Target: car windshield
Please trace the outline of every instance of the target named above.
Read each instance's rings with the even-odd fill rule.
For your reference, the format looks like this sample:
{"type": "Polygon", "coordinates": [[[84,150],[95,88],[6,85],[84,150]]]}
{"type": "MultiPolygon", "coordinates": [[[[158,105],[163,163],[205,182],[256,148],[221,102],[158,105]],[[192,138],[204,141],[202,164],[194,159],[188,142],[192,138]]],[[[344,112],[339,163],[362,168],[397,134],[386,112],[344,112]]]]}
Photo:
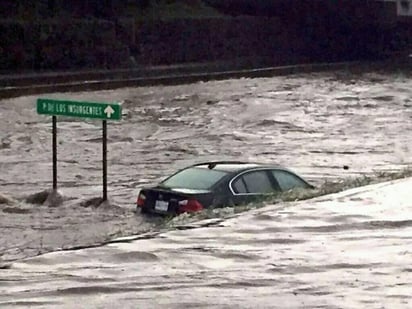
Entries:
{"type": "Polygon", "coordinates": [[[160,185],[165,187],[172,188],[182,188],[193,189],[208,190],[228,173],[223,171],[215,170],[206,168],[194,167],[192,168],[185,169],[179,172],[167,179],[160,183],[160,185]]]}

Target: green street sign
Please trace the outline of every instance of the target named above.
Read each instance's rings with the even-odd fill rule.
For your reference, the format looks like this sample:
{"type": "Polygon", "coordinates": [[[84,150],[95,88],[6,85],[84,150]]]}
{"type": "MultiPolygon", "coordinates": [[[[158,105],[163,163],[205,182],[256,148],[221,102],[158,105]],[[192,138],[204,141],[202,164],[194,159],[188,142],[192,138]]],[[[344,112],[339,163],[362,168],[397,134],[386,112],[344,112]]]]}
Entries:
{"type": "Polygon", "coordinates": [[[121,105],[114,103],[102,103],[88,102],[72,101],[64,100],[48,99],[38,98],[37,101],[37,113],[47,115],[58,115],[71,117],[90,118],[100,119],[107,120],[121,120],[121,105]]]}

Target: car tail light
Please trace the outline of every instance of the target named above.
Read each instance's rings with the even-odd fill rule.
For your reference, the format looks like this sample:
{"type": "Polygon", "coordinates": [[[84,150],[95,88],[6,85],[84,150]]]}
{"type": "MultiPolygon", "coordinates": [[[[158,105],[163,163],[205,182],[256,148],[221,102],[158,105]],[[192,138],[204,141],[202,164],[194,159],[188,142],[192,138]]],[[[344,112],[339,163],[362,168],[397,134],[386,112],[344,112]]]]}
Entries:
{"type": "Polygon", "coordinates": [[[189,200],[185,200],[179,201],[179,207],[178,211],[179,213],[188,212],[195,212],[200,211],[204,209],[203,205],[198,201],[195,199],[187,199],[189,200]]]}
{"type": "Polygon", "coordinates": [[[136,201],[138,207],[143,207],[145,203],[146,197],[143,193],[139,193],[139,195],[137,199],[137,203],[136,201]]]}

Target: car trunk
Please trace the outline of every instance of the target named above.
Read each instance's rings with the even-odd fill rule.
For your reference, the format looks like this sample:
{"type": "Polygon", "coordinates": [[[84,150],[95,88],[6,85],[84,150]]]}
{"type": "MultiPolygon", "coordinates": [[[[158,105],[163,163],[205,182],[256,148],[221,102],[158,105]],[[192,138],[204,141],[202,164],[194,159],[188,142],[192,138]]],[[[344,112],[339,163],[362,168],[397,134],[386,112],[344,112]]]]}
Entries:
{"type": "Polygon", "coordinates": [[[159,187],[152,189],[144,189],[140,192],[143,193],[145,197],[145,201],[143,207],[144,211],[149,212],[153,212],[163,214],[176,214],[182,212],[184,208],[187,203],[186,201],[191,201],[192,204],[195,201],[201,204],[202,208],[206,208],[212,204],[213,200],[213,196],[211,191],[203,190],[173,189],[168,189],[159,187]]]}

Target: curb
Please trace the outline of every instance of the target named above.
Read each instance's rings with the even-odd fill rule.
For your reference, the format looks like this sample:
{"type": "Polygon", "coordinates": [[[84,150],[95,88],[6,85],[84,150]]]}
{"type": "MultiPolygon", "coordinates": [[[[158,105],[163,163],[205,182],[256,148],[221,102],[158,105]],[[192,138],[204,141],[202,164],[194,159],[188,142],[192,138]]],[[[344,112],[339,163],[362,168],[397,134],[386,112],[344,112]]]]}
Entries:
{"type": "MultiPolygon", "coordinates": [[[[166,69],[149,71],[151,75],[161,74],[157,76],[143,76],[135,77],[137,71],[128,70],[97,72],[87,72],[82,76],[87,79],[69,81],[71,79],[82,77],[80,72],[66,73],[61,78],[69,80],[68,83],[65,80],[55,83],[51,80],[55,75],[50,74],[42,78],[41,76],[33,76],[28,78],[36,78],[37,84],[9,86],[0,88],[0,98],[8,98],[45,93],[77,91],[90,91],[116,89],[130,87],[137,87],[163,85],[172,85],[187,84],[204,81],[246,78],[257,78],[288,75],[292,74],[342,70],[348,70],[352,68],[373,68],[385,66],[385,62],[363,62],[356,61],[352,62],[324,63],[293,65],[252,69],[220,71],[206,72],[208,73],[196,72],[192,73],[188,72],[177,74],[181,69],[171,67],[166,69]],[[88,79],[93,76],[93,80],[88,79]]],[[[204,66],[190,67],[189,70],[205,70],[204,66]]],[[[14,75],[13,80],[19,80],[14,75]]],[[[138,72],[142,75],[142,70],[138,72]]]]}

